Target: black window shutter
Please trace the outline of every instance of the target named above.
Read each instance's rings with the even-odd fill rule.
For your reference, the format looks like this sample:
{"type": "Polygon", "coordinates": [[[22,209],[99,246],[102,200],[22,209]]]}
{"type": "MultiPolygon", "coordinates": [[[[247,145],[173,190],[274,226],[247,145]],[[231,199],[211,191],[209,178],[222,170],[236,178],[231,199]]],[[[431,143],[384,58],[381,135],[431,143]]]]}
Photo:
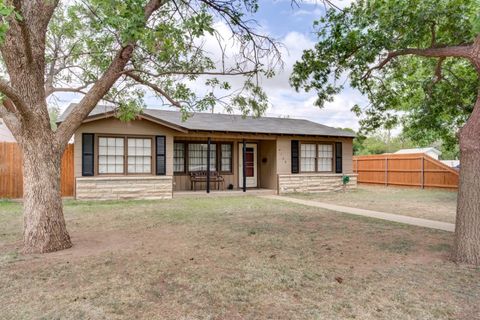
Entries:
{"type": "Polygon", "coordinates": [[[343,171],[342,149],[342,143],[340,142],[336,142],[335,145],[335,172],[338,173],[342,173],[343,171]]]}
{"type": "Polygon", "coordinates": [[[94,134],[88,133],[83,133],[82,136],[82,176],[93,176],[94,174],[94,134]]]}
{"type": "Polygon", "coordinates": [[[294,173],[299,173],[299,141],[297,140],[292,140],[291,143],[291,172],[294,173]]]}
{"type": "Polygon", "coordinates": [[[156,175],[165,175],[166,173],[166,140],[165,136],[156,136],[156,175]]]}

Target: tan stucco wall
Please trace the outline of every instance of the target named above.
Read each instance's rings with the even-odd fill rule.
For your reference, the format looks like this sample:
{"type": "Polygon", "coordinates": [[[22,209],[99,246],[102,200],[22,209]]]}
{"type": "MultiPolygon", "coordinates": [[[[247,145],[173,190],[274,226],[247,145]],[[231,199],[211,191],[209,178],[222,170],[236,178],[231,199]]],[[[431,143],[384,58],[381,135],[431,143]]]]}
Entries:
{"type": "Polygon", "coordinates": [[[277,140],[277,174],[291,174],[291,141],[294,140],[304,141],[327,142],[342,142],[343,173],[348,174],[353,173],[353,139],[349,138],[340,138],[318,137],[311,137],[295,136],[291,137],[279,137],[277,140]]]}
{"type": "Polygon", "coordinates": [[[276,141],[269,141],[265,140],[259,142],[259,155],[258,159],[259,175],[259,185],[261,188],[272,189],[277,189],[277,180],[276,149],[276,141]]]}
{"type": "Polygon", "coordinates": [[[82,177],[81,170],[82,140],[82,133],[106,134],[135,135],[147,135],[149,136],[162,135],[166,136],[166,175],[173,175],[173,130],[149,121],[147,120],[136,120],[126,123],[114,118],[108,118],[84,123],[76,132],[74,136],[74,165],[75,169],[74,171],[75,177],[82,177]]]}

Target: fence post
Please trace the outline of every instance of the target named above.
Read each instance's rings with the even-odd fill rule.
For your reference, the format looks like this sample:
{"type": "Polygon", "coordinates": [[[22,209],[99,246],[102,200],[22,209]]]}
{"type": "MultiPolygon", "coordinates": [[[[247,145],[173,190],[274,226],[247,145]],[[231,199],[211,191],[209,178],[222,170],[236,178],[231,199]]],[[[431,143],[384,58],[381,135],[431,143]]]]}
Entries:
{"type": "Polygon", "coordinates": [[[421,188],[424,189],[424,162],[425,158],[423,155],[421,158],[421,188]]]}
{"type": "Polygon", "coordinates": [[[386,156],[385,159],[385,185],[387,188],[388,184],[388,156],[386,156]]]}

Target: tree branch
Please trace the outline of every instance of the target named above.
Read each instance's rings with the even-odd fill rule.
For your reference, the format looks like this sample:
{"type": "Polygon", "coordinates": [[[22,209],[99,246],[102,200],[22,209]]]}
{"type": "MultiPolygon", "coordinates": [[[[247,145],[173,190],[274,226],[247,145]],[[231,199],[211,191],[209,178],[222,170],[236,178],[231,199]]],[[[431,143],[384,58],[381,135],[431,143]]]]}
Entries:
{"type": "Polygon", "coordinates": [[[149,87],[155,91],[156,92],[160,94],[164,97],[174,106],[179,107],[177,108],[182,108],[180,104],[171,97],[161,88],[155,84],[152,83],[148,81],[144,80],[139,76],[131,72],[126,72],[125,75],[131,78],[137,82],[144,85],[149,87]]]}
{"type": "Polygon", "coordinates": [[[14,135],[16,137],[18,137],[20,132],[21,124],[18,118],[16,117],[13,104],[11,100],[7,98],[3,102],[3,104],[0,104],[0,118],[2,118],[5,122],[10,130],[14,135]]]}
{"type": "Polygon", "coordinates": [[[2,93],[8,98],[12,101],[12,107],[13,105],[16,111],[25,116],[29,114],[29,111],[27,107],[22,98],[13,87],[10,86],[8,82],[3,79],[0,79],[0,92],[2,93]]]}
{"type": "Polygon", "coordinates": [[[472,58],[472,45],[466,45],[464,46],[434,47],[422,49],[418,48],[410,48],[394,51],[388,53],[386,58],[381,61],[378,65],[369,69],[362,78],[363,81],[368,78],[374,70],[380,70],[393,59],[400,56],[410,55],[414,55],[424,57],[436,57],[440,58],[453,57],[458,57],[465,58],[471,60],[472,58]]]}
{"type": "Polygon", "coordinates": [[[442,79],[442,65],[446,57],[441,57],[440,59],[439,57],[435,70],[435,79],[434,83],[436,83],[442,79]]]}
{"type": "Polygon", "coordinates": [[[139,72],[153,77],[157,77],[173,75],[202,75],[225,76],[238,76],[251,75],[257,73],[259,69],[255,69],[244,71],[239,71],[235,70],[229,71],[214,71],[210,72],[206,71],[190,71],[186,70],[182,71],[176,71],[174,70],[157,73],[152,73],[147,71],[135,69],[130,69],[122,72],[122,73],[127,74],[134,72],[139,72]]]}
{"type": "MultiPolygon", "coordinates": [[[[136,43],[132,41],[123,46],[117,53],[108,68],[82,99],[78,104],[61,124],[55,133],[56,145],[61,148],[66,145],[75,131],[82,122],[94,108],[101,99],[105,96],[121,75],[124,69],[131,58],[136,45],[136,43]]],[[[150,0],[144,9],[145,26],[151,15],[169,0],[150,0]]]]}
{"type": "Polygon", "coordinates": [[[52,94],[58,92],[66,92],[79,93],[86,94],[86,92],[82,91],[95,82],[87,82],[83,85],[75,88],[67,87],[52,87],[47,90],[46,95],[47,97],[52,94]]]}
{"type": "MultiPolygon", "coordinates": [[[[33,54],[31,45],[29,32],[27,28],[24,20],[17,20],[18,25],[19,25],[23,43],[28,65],[31,65],[33,61],[33,54]]],[[[20,0],[14,0],[13,2],[15,9],[19,14],[23,16],[22,11],[22,5],[20,0]]]]}

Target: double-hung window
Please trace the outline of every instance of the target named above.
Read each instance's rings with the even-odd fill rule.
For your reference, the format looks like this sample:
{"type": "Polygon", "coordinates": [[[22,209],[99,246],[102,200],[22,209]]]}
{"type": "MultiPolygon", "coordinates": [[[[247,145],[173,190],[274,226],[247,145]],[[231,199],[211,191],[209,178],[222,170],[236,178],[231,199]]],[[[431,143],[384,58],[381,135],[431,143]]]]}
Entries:
{"type": "Polygon", "coordinates": [[[174,172],[184,172],[185,170],[185,143],[181,142],[175,142],[174,145],[174,156],[173,160],[174,166],[174,172]]]}
{"type": "MultiPolygon", "coordinates": [[[[208,145],[205,143],[189,143],[188,146],[188,172],[201,171],[207,171],[207,159],[208,145]]],[[[215,172],[216,168],[216,144],[210,144],[210,170],[215,172]]]]}
{"type": "Polygon", "coordinates": [[[224,172],[232,172],[232,144],[221,144],[221,153],[220,157],[221,165],[221,171],[224,172]]]}
{"type": "Polygon", "coordinates": [[[309,143],[301,143],[300,150],[300,172],[333,172],[333,144],[309,143]]]}
{"type": "Polygon", "coordinates": [[[314,172],[315,170],[316,149],[316,145],[314,144],[303,144],[302,142],[301,147],[300,157],[301,167],[301,171],[304,172],[314,172]]]}
{"type": "Polygon", "coordinates": [[[323,172],[329,172],[333,171],[333,145],[331,144],[319,144],[318,147],[318,171],[323,172]]]}
{"type": "MultiPolygon", "coordinates": [[[[173,166],[175,173],[180,174],[190,172],[203,171],[207,171],[207,162],[208,144],[203,142],[188,142],[178,141],[174,143],[173,166]]],[[[233,167],[233,143],[217,142],[212,142],[210,145],[210,171],[219,171],[227,174],[232,173],[233,167]]]]}
{"type": "Polygon", "coordinates": [[[102,175],[115,174],[152,174],[152,155],[153,143],[151,138],[123,137],[98,137],[98,174],[102,175]]]}
{"type": "Polygon", "coordinates": [[[128,165],[127,167],[128,173],[139,174],[152,172],[152,139],[148,138],[128,138],[128,165]]]}
{"type": "Polygon", "coordinates": [[[98,174],[124,174],[124,138],[110,137],[100,137],[98,143],[99,143],[98,174]]]}

